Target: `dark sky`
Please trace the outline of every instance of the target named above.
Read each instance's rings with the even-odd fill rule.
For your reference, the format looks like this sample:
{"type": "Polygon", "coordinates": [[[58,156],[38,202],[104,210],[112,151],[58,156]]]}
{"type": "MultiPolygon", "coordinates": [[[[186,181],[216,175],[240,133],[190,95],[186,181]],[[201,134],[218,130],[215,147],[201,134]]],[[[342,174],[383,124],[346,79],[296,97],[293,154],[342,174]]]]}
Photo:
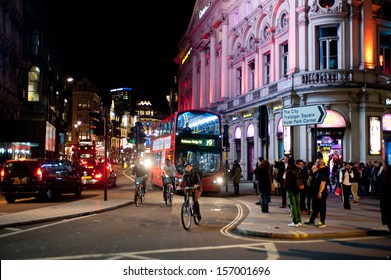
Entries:
{"type": "Polygon", "coordinates": [[[108,89],[120,87],[131,87],[137,99],[149,99],[156,109],[168,110],[168,103],[165,98],[170,90],[177,67],[174,60],[178,53],[178,45],[189,24],[196,0],[142,1],[133,1],[115,0],[109,1],[65,0],[49,1],[48,5],[55,22],[55,28],[66,69],[77,79],[87,77],[98,86],[101,95],[108,94],[108,89]]]}

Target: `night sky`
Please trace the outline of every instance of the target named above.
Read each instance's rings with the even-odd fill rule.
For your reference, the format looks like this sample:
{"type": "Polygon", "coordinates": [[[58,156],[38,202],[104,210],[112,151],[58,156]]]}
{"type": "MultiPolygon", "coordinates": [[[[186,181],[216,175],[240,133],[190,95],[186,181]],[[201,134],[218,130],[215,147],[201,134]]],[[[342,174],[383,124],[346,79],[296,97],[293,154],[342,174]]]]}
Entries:
{"type": "Polygon", "coordinates": [[[115,0],[109,1],[67,0],[49,1],[48,6],[54,21],[53,27],[55,31],[65,69],[76,79],[87,77],[98,86],[101,95],[109,95],[109,88],[128,87],[133,89],[136,99],[143,100],[147,99],[151,101],[155,109],[168,111],[168,103],[165,97],[170,91],[173,79],[178,70],[174,60],[179,51],[178,45],[189,24],[196,0],[142,1],[131,1],[115,0]]]}

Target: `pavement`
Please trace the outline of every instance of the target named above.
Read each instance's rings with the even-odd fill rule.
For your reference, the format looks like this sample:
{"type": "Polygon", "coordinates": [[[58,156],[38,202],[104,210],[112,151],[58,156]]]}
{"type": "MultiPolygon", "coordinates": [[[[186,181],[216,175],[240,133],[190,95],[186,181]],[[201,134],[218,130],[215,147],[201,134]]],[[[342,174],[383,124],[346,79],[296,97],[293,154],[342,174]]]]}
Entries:
{"type": "MultiPolygon", "coordinates": [[[[262,213],[260,206],[255,204],[257,197],[254,191],[252,182],[244,181],[240,183],[240,195],[234,195],[232,184],[228,188],[228,193],[224,187],[217,196],[229,198],[238,203],[246,216],[239,221],[234,232],[240,235],[279,239],[306,239],[375,236],[388,235],[387,227],[381,224],[379,200],[371,196],[362,197],[357,205],[352,205],[352,210],[343,210],[341,198],[329,193],[327,204],[326,227],[322,228],[304,224],[299,227],[289,227],[288,225],[291,221],[288,208],[280,208],[282,200],[281,196],[272,196],[269,206],[269,213],[262,213]]],[[[41,208],[13,213],[0,213],[0,228],[6,228],[30,224],[73,218],[111,210],[133,204],[129,191],[130,186],[127,191],[109,191],[104,198],[104,193],[84,199],[63,203],[41,208]]],[[[302,223],[308,219],[310,215],[304,214],[302,218],[302,223]]],[[[315,224],[320,220],[316,219],[315,224]]],[[[207,219],[207,213],[204,218],[207,219]]]]}

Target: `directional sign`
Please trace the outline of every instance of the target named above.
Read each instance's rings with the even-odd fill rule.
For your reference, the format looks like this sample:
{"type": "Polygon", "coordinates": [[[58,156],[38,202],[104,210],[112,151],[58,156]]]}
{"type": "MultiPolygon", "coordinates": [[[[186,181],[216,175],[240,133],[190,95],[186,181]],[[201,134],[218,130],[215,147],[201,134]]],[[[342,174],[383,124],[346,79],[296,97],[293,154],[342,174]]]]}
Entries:
{"type": "Polygon", "coordinates": [[[287,108],[282,110],[282,126],[292,126],[307,125],[323,123],[327,113],[323,105],[314,105],[312,106],[306,106],[287,108]]]}

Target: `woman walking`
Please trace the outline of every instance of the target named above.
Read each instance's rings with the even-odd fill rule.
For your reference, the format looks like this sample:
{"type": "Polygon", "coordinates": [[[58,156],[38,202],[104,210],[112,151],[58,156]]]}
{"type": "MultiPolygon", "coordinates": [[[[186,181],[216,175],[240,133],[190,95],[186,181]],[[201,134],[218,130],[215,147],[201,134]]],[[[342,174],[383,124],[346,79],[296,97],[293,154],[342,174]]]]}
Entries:
{"type": "Polygon", "coordinates": [[[235,195],[239,195],[239,184],[241,176],[241,168],[237,160],[234,160],[232,171],[233,173],[233,179],[234,193],[235,195]]]}

